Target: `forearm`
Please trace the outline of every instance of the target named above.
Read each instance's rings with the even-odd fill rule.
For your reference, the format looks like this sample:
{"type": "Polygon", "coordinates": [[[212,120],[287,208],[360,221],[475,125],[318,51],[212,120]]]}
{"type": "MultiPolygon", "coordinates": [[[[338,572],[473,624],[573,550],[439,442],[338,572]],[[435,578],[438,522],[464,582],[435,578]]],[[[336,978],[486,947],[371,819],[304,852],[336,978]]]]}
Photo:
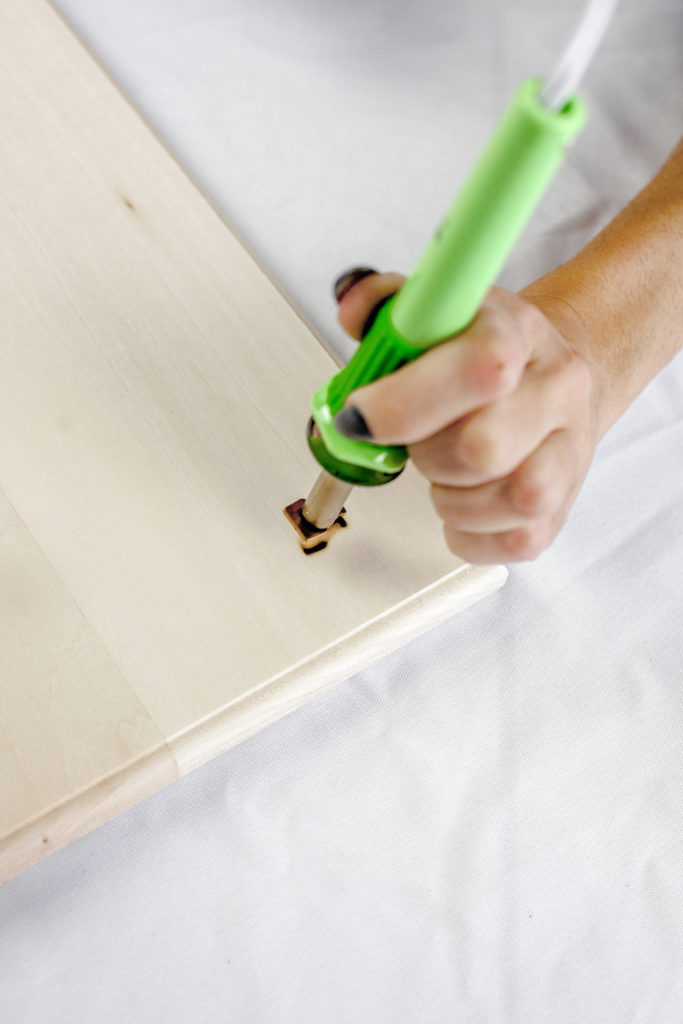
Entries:
{"type": "Polygon", "coordinates": [[[575,257],[523,289],[520,295],[540,307],[577,353],[592,367],[596,439],[600,439],[654,376],[683,348],[683,139],[657,175],[613,221],[581,250],[575,257]]]}

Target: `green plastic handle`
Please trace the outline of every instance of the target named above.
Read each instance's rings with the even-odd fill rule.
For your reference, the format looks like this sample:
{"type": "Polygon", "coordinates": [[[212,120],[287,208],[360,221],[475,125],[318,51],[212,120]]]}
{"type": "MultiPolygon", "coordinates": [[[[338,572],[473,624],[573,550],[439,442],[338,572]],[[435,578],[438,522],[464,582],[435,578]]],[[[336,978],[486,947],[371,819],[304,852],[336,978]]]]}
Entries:
{"type": "Polygon", "coordinates": [[[351,483],[382,484],[400,472],[409,456],[404,446],[383,446],[347,439],[334,428],[334,417],[352,391],[390,373],[437,344],[463,331],[471,322],[519,236],[562,161],[568,144],[575,138],[585,122],[585,109],[579,97],[573,97],[559,112],[548,109],[540,100],[541,80],[534,78],[523,81],[466,183],[456,197],[412,273],[399,292],[383,306],[372,327],[349,362],[312,396],[311,409],[317,432],[309,441],[315,457],[329,472],[351,483]]]}

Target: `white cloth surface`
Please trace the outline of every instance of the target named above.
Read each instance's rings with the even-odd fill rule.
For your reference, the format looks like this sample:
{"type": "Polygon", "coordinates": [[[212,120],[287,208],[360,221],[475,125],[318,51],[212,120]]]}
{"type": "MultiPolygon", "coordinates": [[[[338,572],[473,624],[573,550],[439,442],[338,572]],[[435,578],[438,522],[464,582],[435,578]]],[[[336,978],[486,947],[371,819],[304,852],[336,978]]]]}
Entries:
{"type": "MultiPolygon", "coordinates": [[[[551,548],[535,562],[515,567],[505,588],[0,887],[0,1019],[7,1024],[276,1022],[362,1024],[680,1024],[683,1013],[683,360],[680,355],[646,390],[603,441],[569,521],[551,548]]],[[[350,351],[335,325],[330,283],[346,266],[360,262],[408,271],[519,79],[549,69],[578,14],[574,3],[357,0],[341,5],[297,0],[61,0],[60,6],[312,322],[343,355],[350,351]]],[[[625,0],[583,88],[591,119],[506,270],[502,282],[517,287],[574,252],[648,180],[680,136],[683,8],[668,0],[625,0]]]]}

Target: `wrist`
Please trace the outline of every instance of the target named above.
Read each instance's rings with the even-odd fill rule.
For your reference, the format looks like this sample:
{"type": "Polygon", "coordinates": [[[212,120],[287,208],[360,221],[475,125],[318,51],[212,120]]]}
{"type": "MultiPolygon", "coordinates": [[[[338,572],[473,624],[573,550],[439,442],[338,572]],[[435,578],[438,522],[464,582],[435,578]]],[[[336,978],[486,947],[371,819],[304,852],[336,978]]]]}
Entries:
{"type": "Polygon", "coordinates": [[[519,296],[537,307],[573,352],[577,354],[588,366],[591,378],[592,431],[595,445],[599,442],[624,410],[619,400],[618,384],[609,365],[609,347],[595,343],[596,331],[603,332],[605,327],[596,328],[594,314],[582,293],[579,285],[569,272],[563,278],[559,273],[568,269],[566,265],[521,289],[519,296]]]}

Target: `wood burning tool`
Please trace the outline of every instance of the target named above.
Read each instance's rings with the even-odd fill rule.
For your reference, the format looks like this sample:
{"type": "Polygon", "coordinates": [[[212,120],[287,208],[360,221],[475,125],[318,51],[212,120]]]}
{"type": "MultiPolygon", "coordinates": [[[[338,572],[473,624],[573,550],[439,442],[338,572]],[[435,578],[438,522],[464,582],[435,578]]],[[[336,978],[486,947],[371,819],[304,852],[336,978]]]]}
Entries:
{"type": "Polygon", "coordinates": [[[334,418],[351,392],[402,367],[436,345],[462,332],[472,322],[480,305],[585,120],[585,107],[574,91],[602,37],[613,12],[616,0],[592,0],[554,75],[545,83],[537,77],[522,82],[470,175],[399,293],[386,300],[351,360],[313,394],[307,434],[309,447],[322,469],[308,497],[288,505],[283,512],[297,529],[304,551],[322,550],[332,530],[346,525],[344,505],[353,486],[380,486],[398,477],[409,458],[404,446],[387,446],[346,438],[335,428],[334,418]]]}

